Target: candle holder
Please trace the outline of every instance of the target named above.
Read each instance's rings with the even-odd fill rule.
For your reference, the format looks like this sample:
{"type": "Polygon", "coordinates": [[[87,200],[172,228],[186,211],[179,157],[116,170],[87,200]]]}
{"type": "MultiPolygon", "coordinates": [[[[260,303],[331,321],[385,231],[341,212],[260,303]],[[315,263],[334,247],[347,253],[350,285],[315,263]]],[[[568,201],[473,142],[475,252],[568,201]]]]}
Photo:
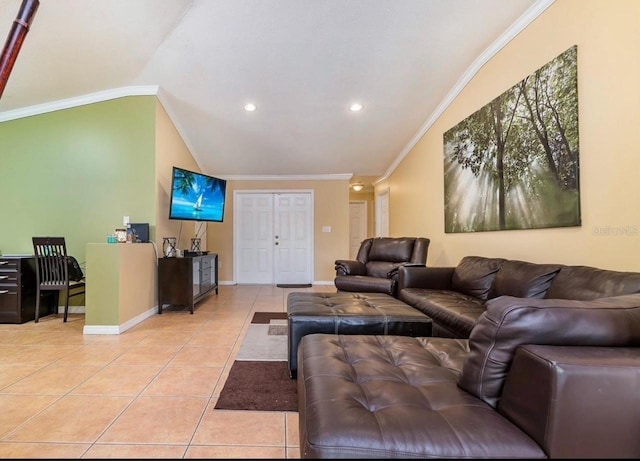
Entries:
{"type": "Polygon", "coordinates": [[[201,250],[201,239],[199,238],[192,238],[191,241],[191,247],[190,251],[193,252],[198,252],[198,254],[201,250]]]}
{"type": "Polygon", "coordinates": [[[164,237],[163,242],[163,251],[164,257],[176,257],[176,238],[174,237],[164,237]]]}

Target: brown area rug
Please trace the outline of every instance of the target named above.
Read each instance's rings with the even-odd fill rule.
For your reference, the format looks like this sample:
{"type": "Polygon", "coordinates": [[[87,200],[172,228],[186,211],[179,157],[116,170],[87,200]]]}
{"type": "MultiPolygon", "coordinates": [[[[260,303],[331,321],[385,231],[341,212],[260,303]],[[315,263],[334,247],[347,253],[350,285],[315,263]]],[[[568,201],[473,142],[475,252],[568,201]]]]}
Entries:
{"type": "Polygon", "coordinates": [[[255,312],[251,322],[253,324],[269,324],[272,319],[277,320],[287,320],[289,315],[285,312],[255,312]]]}
{"type": "Polygon", "coordinates": [[[235,361],[216,404],[215,409],[238,410],[279,411],[297,411],[298,404],[297,399],[297,381],[289,377],[288,363],[284,361],[235,361]]]}

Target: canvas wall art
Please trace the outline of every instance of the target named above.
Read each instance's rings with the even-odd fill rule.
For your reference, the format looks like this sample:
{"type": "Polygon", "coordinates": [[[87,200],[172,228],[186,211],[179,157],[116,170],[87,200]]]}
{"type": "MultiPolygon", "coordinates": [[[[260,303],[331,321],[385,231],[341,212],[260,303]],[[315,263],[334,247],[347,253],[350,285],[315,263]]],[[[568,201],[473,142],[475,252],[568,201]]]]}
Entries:
{"type": "Polygon", "coordinates": [[[444,135],[444,185],[445,233],[454,233],[581,226],[580,203],[578,119],[577,46],[573,46],[449,130],[444,135]]]}

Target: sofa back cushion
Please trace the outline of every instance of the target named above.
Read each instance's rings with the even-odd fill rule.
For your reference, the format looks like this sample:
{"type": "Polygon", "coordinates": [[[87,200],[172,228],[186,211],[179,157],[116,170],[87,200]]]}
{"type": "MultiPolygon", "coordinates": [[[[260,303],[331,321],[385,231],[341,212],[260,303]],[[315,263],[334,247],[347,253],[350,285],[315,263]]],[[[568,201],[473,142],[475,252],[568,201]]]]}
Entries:
{"type": "Polygon", "coordinates": [[[585,266],[563,266],[552,282],[545,296],[546,298],[563,299],[588,300],[636,293],[640,293],[640,273],[634,272],[621,272],[601,269],[585,266]]]}
{"type": "Polygon", "coordinates": [[[590,301],[519,298],[503,296],[490,300],[486,303],[486,310],[479,318],[469,337],[470,352],[465,361],[458,385],[495,408],[498,404],[506,377],[516,350],[520,345],[529,344],[535,345],[632,347],[640,345],[640,293],[590,301]]]}
{"type": "Polygon", "coordinates": [[[388,274],[397,266],[397,263],[388,262],[384,261],[371,261],[366,263],[366,275],[375,277],[388,278],[388,274]]]}
{"type": "Polygon", "coordinates": [[[410,261],[412,255],[415,238],[403,237],[397,238],[383,237],[381,238],[373,238],[368,257],[368,261],[406,262],[410,261]]]}
{"type": "Polygon", "coordinates": [[[452,279],[452,289],[461,293],[478,298],[482,300],[487,300],[489,292],[496,274],[505,260],[500,258],[490,258],[475,256],[467,256],[462,258],[454,271],[452,279]]]}
{"type": "Polygon", "coordinates": [[[553,279],[560,270],[562,266],[557,264],[538,264],[515,260],[508,260],[502,264],[496,275],[488,295],[489,299],[501,296],[509,296],[525,298],[543,298],[550,286],[553,279]]]}

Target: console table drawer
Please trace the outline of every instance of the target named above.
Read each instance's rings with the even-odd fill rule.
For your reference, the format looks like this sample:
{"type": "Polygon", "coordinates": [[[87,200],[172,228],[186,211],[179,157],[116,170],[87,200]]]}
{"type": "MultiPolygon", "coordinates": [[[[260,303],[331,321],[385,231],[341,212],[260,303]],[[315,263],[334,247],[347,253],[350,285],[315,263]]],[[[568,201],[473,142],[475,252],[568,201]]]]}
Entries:
{"type": "Polygon", "coordinates": [[[17,272],[18,270],[19,263],[20,261],[15,259],[1,258],[0,259],[0,272],[9,271],[17,272]]]}
{"type": "Polygon", "coordinates": [[[18,282],[18,273],[16,272],[6,272],[0,271],[0,286],[7,285],[13,286],[17,286],[18,282]]]}
{"type": "Polygon", "coordinates": [[[0,286],[0,311],[6,311],[15,312],[17,308],[18,304],[18,296],[17,287],[6,287],[0,286]]]}

